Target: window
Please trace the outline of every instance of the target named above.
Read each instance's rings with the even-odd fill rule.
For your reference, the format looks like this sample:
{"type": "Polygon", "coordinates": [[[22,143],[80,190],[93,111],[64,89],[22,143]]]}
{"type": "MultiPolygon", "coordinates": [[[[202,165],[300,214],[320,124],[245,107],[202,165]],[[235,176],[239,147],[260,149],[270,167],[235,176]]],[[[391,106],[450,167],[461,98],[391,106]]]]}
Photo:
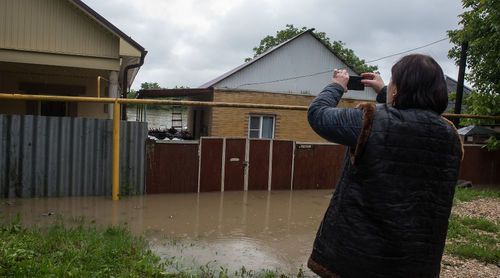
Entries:
{"type": "Polygon", "coordinates": [[[273,116],[251,115],[249,119],[249,129],[248,138],[266,138],[270,139],[274,138],[274,129],[275,117],[273,116]]]}

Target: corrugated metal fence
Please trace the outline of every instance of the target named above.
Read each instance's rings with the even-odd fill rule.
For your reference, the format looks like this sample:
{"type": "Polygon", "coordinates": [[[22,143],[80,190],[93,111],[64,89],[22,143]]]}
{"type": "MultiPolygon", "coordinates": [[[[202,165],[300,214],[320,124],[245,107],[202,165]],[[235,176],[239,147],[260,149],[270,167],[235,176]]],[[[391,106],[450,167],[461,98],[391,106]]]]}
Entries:
{"type": "MultiPolygon", "coordinates": [[[[9,115],[0,115],[0,197],[41,197],[74,196],[111,195],[112,137],[112,120],[62,117],[56,117],[9,115]]],[[[147,123],[133,122],[121,122],[120,195],[144,194],[145,142],[147,135],[147,123]]]]}

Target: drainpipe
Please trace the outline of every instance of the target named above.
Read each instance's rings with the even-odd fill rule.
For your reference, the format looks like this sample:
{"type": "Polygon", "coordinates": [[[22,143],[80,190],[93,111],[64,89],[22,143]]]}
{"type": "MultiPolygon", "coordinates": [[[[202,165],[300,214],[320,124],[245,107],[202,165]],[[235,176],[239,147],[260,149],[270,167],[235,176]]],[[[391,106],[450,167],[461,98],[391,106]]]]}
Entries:
{"type": "MultiPolygon", "coordinates": [[[[122,98],[126,98],[127,97],[128,77],[128,71],[131,69],[141,67],[144,63],[145,57],[148,52],[147,51],[143,51],[142,53],[141,51],[141,55],[139,63],[126,66],[124,70],[124,74],[122,82],[122,98]]],[[[126,120],[126,105],[123,105],[122,109],[122,113],[121,116],[122,120],[126,120]]]]}

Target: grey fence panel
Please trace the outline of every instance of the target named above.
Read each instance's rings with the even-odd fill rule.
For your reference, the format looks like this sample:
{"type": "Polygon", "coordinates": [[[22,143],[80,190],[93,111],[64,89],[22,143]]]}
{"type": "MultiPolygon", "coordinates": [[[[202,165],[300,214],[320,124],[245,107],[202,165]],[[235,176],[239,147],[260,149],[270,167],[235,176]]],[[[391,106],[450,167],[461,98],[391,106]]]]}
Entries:
{"type": "Polygon", "coordinates": [[[30,163],[24,163],[32,159],[33,149],[33,129],[27,128],[34,125],[33,120],[35,119],[32,117],[23,117],[22,130],[23,135],[22,146],[26,146],[22,150],[21,159],[22,163],[22,167],[20,172],[21,180],[22,178],[21,184],[23,184],[21,195],[26,196],[30,196],[34,189],[34,185],[31,179],[33,172],[33,167],[37,165],[30,163]]]}
{"type": "MultiPolygon", "coordinates": [[[[9,115],[0,115],[0,198],[17,197],[95,196],[102,195],[111,196],[112,152],[112,120],[107,120],[80,118],[9,115]]],[[[145,143],[147,136],[147,123],[135,122],[121,122],[120,195],[144,194],[145,143]]]]}
{"type": "Polygon", "coordinates": [[[121,139],[120,151],[122,155],[121,162],[121,173],[120,177],[121,183],[120,193],[125,195],[132,194],[143,194],[144,192],[145,142],[147,137],[147,126],[139,122],[121,122],[121,139]],[[142,184],[142,187],[133,186],[137,184],[142,184]]]}

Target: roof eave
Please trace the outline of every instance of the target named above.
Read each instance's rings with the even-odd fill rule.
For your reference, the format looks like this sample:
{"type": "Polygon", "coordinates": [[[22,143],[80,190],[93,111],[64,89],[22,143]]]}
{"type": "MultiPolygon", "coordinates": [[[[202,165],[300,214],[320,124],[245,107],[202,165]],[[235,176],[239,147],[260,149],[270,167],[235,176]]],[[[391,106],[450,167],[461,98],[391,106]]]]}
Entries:
{"type": "Polygon", "coordinates": [[[123,39],[141,52],[141,55],[146,56],[147,52],[144,47],[127,35],[122,31],[90,7],[80,0],[69,0],[82,10],[97,20],[101,24],[115,34],[123,39]]]}

